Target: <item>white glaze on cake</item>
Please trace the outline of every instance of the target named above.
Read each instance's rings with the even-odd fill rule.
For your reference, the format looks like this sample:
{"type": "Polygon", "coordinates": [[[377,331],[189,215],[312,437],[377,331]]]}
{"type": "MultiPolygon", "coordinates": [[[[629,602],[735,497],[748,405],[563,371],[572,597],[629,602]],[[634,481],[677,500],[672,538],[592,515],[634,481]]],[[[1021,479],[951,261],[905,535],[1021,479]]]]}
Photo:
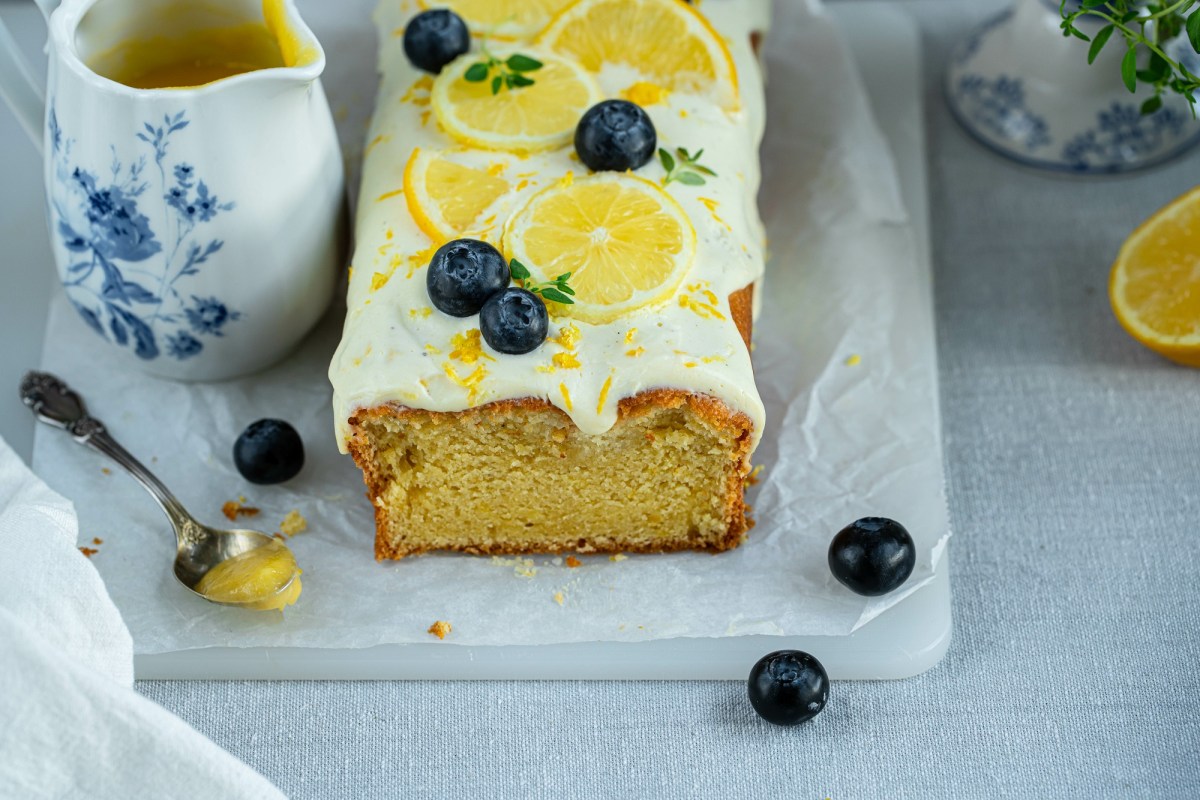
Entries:
{"type": "MultiPolygon", "coordinates": [[[[769,3],[740,0],[706,0],[700,8],[730,47],[739,74],[741,110],[730,113],[703,97],[672,92],[664,102],[647,106],[663,147],[705,151],[702,161],[719,175],[698,188],[673,182],[666,189],[686,211],[698,233],[698,252],[692,270],[668,302],[640,310],[606,325],[592,325],[563,317],[551,318],[549,342],[525,356],[502,355],[463,341],[479,326],[478,317],[454,318],[433,309],[426,292],[425,267],[435,245],[411,218],[402,189],[404,168],[414,148],[451,149],[459,146],[438,128],[422,90],[413,88],[423,76],[405,58],[400,31],[417,9],[415,0],[385,0],[376,11],[382,80],[370,132],[357,213],[356,238],[344,335],[329,369],[339,446],[344,452],[349,418],[356,410],[388,404],[447,413],[504,399],[543,398],[564,410],[583,433],[602,434],[616,422],[618,401],[653,388],[676,388],[713,396],[752,419],[756,446],[766,420],[747,351],[729,311],[728,295],[762,278],[765,242],[756,202],[760,178],[758,154],[765,118],[761,73],[750,43],[751,32],[767,30],[769,3]],[[573,348],[565,347],[560,334],[569,325],[579,330],[573,348]]],[[[530,195],[571,173],[587,174],[571,147],[518,160],[504,175],[529,175],[525,192],[530,195]]],[[[597,76],[606,96],[614,97],[642,78],[626,67],[610,67],[597,76]]],[[[665,173],[656,158],[636,174],[659,182],[665,173]]],[[[479,154],[482,163],[516,159],[508,154],[479,154]]],[[[515,45],[522,52],[535,52],[529,45],[515,45]]]]}

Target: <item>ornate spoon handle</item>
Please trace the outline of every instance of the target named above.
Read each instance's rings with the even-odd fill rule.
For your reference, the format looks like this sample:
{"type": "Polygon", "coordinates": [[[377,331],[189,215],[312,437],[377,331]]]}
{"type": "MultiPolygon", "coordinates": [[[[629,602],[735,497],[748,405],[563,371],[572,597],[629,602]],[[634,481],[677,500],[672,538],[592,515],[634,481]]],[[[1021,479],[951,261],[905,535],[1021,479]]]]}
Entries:
{"type": "Polygon", "coordinates": [[[33,371],[26,374],[20,383],[20,396],[25,405],[29,407],[39,421],[66,430],[76,441],[110,457],[132,475],[155,499],[179,531],[193,520],[176,498],[155,476],[112,437],[103,423],[88,414],[83,399],[64,382],[52,374],[33,371]]]}

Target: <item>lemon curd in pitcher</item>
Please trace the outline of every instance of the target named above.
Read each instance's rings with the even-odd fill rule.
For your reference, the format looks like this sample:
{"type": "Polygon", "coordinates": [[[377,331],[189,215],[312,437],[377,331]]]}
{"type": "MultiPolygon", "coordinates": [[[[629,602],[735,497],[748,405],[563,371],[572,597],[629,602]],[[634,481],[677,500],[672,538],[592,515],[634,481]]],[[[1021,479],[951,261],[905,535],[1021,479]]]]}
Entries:
{"type": "Polygon", "coordinates": [[[88,67],[100,75],[135,89],[160,89],[197,87],[241,74],[266,69],[296,66],[309,59],[311,49],[301,44],[285,23],[282,0],[263,0],[263,20],[232,25],[176,31],[168,18],[160,27],[165,33],[143,38],[129,38],[88,59],[88,67]]]}

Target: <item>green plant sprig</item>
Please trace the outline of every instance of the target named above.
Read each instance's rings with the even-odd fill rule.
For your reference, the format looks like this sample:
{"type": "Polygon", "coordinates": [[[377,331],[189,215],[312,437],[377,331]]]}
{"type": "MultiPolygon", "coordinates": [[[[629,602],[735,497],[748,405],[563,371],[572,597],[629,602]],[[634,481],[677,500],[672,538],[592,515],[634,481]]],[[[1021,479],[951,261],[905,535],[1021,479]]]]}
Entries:
{"type": "Polygon", "coordinates": [[[491,78],[492,95],[498,94],[502,88],[513,90],[534,85],[536,81],[527,75],[544,67],[542,62],[532,57],[518,53],[510,55],[503,59],[497,57],[489,51],[485,39],[481,44],[481,51],[485,60],[474,63],[465,72],[464,79],[470,82],[483,82],[491,78]],[[496,74],[492,75],[494,69],[496,74]]]}
{"type": "Polygon", "coordinates": [[[564,273],[549,281],[538,284],[532,281],[532,276],[528,269],[516,259],[512,259],[510,263],[510,272],[513,279],[523,288],[548,300],[562,304],[574,304],[572,297],[576,292],[567,284],[572,273],[564,273]]]}
{"type": "Polygon", "coordinates": [[[717,177],[716,173],[709,168],[700,164],[699,160],[704,152],[703,147],[692,156],[684,147],[676,148],[675,157],[664,148],[660,148],[658,152],[660,161],[667,174],[663,182],[664,186],[676,181],[691,186],[700,186],[706,183],[705,176],[717,177]]]}
{"type": "Polygon", "coordinates": [[[1127,48],[1121,63],[1121,78],[1130,93],[1136,92],[1139,82],[1153,87],[1154,95],[1142,103],[1141,112],[1146,115],[1157,111],[1163,105],[1163,95],[1169,91],[1185,97],[1192,106],[1192,112],[1195,117],[1196,92],[1200,91],[1200,78],[1165,53],[1162,44],[1185,32],[1192,49],[1200,54],[1200,0],[1163,0],[1147,3],[1142,0],[1083,0],[1076,11],[1067,11],[1067,0],[1060,0],[1061,27],[1064,35],[1090,42],[1087,63],[1092,64],[1115,34],[1119,34],[1127,48]],[[1107,23],[1093,36],[1087,36],[1075,23],[1084,16],[1095,17],[1107,23]],[[1148,52],[1149,57],[1145,67],[1138,69],[1139,56],[1148,52]]]}

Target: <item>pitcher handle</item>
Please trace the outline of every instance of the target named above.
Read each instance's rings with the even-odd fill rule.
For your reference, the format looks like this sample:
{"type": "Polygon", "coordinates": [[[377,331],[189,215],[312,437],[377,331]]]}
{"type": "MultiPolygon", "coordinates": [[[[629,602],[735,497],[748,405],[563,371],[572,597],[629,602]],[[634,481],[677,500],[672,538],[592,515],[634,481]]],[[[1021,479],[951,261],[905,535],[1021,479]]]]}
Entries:
{"type": "MultiPolygon", "coordinates": [[[[31,69],[22,56],[14,39],[1,18],[0,21],[0,94],[12,109],[22,127],[40,153],[43,147],[43,131],[45,111],[45,102],[43,89],[35,80],[31,69]]],[[[47,21],[60,0],[34,0],[47,21]]]]}

